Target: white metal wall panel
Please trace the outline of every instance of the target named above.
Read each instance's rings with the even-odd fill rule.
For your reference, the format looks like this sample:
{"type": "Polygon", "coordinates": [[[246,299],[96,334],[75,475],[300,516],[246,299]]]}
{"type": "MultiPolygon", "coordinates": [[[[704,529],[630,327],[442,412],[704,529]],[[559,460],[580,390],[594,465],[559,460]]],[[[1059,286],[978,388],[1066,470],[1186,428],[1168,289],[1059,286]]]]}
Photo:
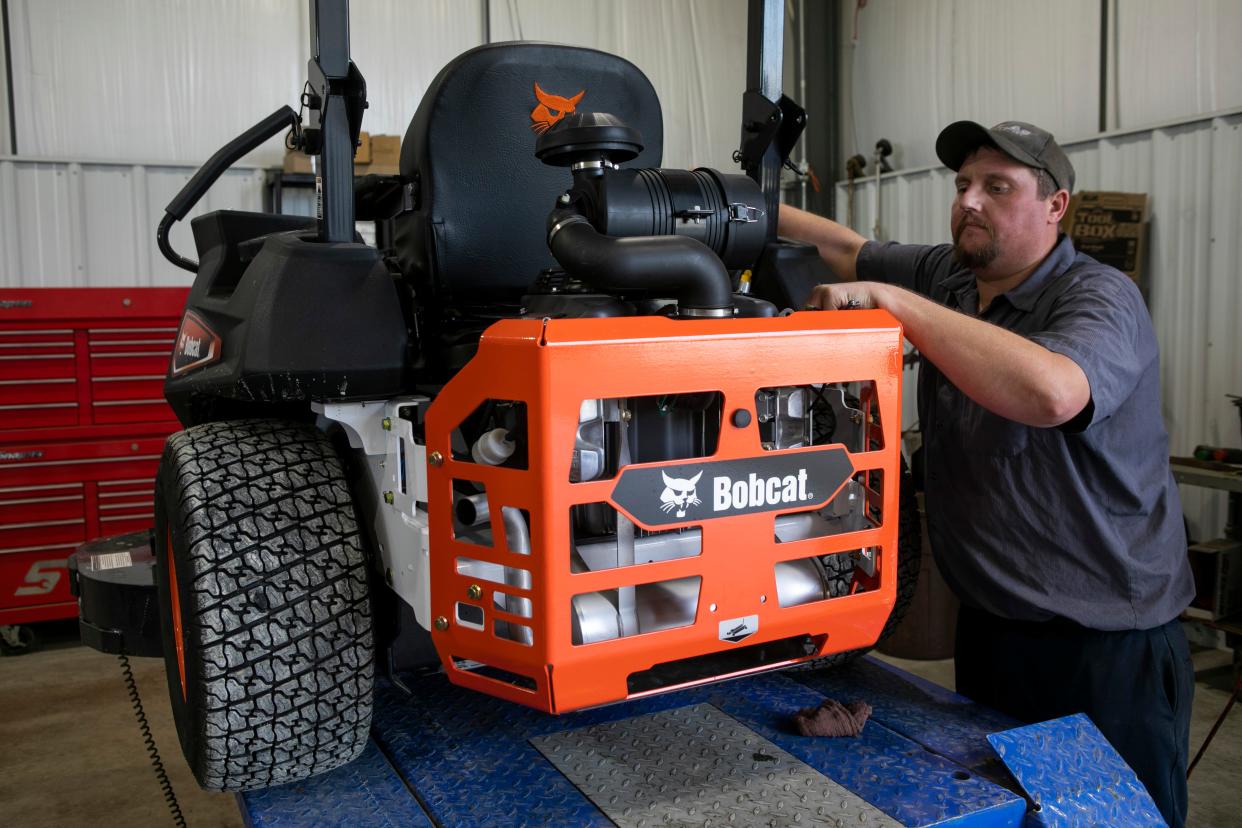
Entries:
{"type": "MultiPolygon", "coordinates": [[[[0,157],[0,286],[185,284],[190,276],[168,265],[154,247],[154,227],[166,204],[199,164],[230,139],[284,103],[296,103],[304,80],[308,35],[305,0],[10,0],[20,157],[0,157]]],[[[623,54],[650,75],[664,104],[666,165],[733,167],[745,70],[745,1],[701,0],[673,4],[652,0],[582,3],[559,0],[490,0],[490,40],[521,38],[577,43],[623,54]]],[[[370,106],[363,124],[369,131],[403,135],[427,85],[445,63],[484,40],[484,4],[462,0],[355,0],[351,5],[351,50],[367,78],[370,106]]],[[[261,172],[241,167],[219,181],[195,213],[217,208],[260,209],[262,190],[261,172]]],[[[244,160],[243,165],[278,165],[284,148],[275,138],[244,160]]],[[[188,220],[174,226],[173,247],[192,255],[188,220]]]]}
{"type": "MultiPolygon", "coordinates": [[[[296,101],[305,79],[306,3],[293,0],[178,0],[9,0],[18,150],[22,156],[133,159],[185,162],[206,158],[223,144],[282,105],[296,101]]],[[[284,150],[275,138],[254,155],[265,162],[278,162],[284,150]]]]}
{"type": "MultiPolygon", "coordinates": [[[[154,231],[166,205],[195,172],[194,168],[62,161],[33,161],[0,157],[0,287],[188,285],[192,275],[171,265],[158,253],[154,231]]],[[[221,177],[187,219],[175,225],[170,238],[175,249],[193,259],[194,249],[188,221],[195,216],[216,209],[261,210],[264,174],[255,168],[235,168],[221,177]]]]}
{"type": "MultiPolygon", "coordinates": [[[[21,156],[151,160],[187,163],[202,158],[279,106],[298,100],[308,56],[306,6],[304,0],[10,0],[18,145],[21,156]]],[[[635,61],[651,78],[665,105],[667,164],[729,166],[736,144],[745,71],[746,0],[575,2],[568,0],[490,0],[490,40],[531,39],[580,44],[615,52],[635,61]]],[[[355,0],[351,5],[351,51],[367,79],[371,105],[363,125],[371,132],[403,135],[430,79],[453,57],[484,41],[484,4],[462,0],[355,0]]],[[[275,138],[246,159],[255,164],[277,164],[284,149],[275,138]]]]}
{"type": "Polygon", "coordinates": [[[842,2],[843,86],[841,101],[842,136],[846,154],[861,152],[869,158],[878,139],[886,138],[894,145],[893,167],[909,169],[935,163],[932,139],[948,123],[966,118],[990,124],[1011,118],[1033,122],[1064,138],[1095,133],[1098,122],[1099,4],[1068,0],[1031,3],[1018,0],[873,0],[857,12],[858,38],[853,42],[855,2],[842,2]]]}
{"type": "Polygon", "coordinates": [[[746,0],[682,0],[673,4],[664,0],[624,0],[585,2],[578,0],[490,0],[492,41],[519,39],[571,43],[618,54],[633,62],[650,78],[661,100],[664,120],[664,165],[671,167],[711,166],[727,170],[737,169],[731,154],[737,149],[746,66],[746,0]]]}
{"type": "MultiPolygon", "coordinates": [[[[1066,141],[1099,132],[1100,15],[1098,3],[1063,0],[1035,3],[1013,0],[874,0],[856,11],[857,0],[842,2],[842,132],[846,153],[861,152],[869,158],[875,143],[882,136],[894,144],[893,167],[909,169],[935,163],[933,141],[940,129],[954,120],[970,119],[989,124],[1012,118],[1038,123],[1066,141]],[[852,39],[857,15],[857,41],[852,39]]],[[[1108,128],[1131,128],[1242,107],[1242,3],[1237,0],[1111,0],[1110,8],[1108,128]]]]}
{"type": "Polygon", "coordinates": [[[1116,4],[1116,14],[1117,125],[1122,128],[1165,121],[1242,106],[1242,59],[1238,50],[1242,39],[1242,4],[1236,0],[1127,0],[1116,4]]]}
{"type": "MultiPolygon", "coordinates": [[[[351,54],[366,79],[369,107],[364,118],[364,129],[375,134],[404,135],[426,89],[437,73],[452,59],[483,42],[483,6],[478,0],[350,0],[351,54]]],[[[298,14],[305,18],[305,2],[298,2],[298,14]]],[[[304,75],[304,65],[297,68],[304,75]]]]}
{"type": "MultiPolygon", "coordinates": [[[[1146,269],[1150,290],[1149,304],[1162,356],[1162,410],[1170,435],[1170,452],[1187,456],[1197,444],[1236,445],[1241,438],[1238,413],[1225,394],[1242,394],[1242,289],[1237,274],[1242,251],[1242,110],[1223,115],[1076,142],[1065,147],[1077,171],[1078,189],[1148,193],[1151,214],[1146,269]]],[[[939,167],[886,174],[882,179],[881,237],[911,243],[940,243],[949,239],[949,209],[953,196],[952,173],[939,167]]],[[[1225,496],[1184,486],[1183,499],[1197,537],[1213,537],[1223,528],[1225,496]]],[[[870,238],[875,219],[875,188],[872,178],[856,183],[854,228],[870,238]]],[[[837,215],[845,215],[848,185],[836,184],[837,215]]],[[[913,422],[913,408],[906,405],[906,426],[913,422]]],[[[913,382],[906,385],[907,403],[913,393],[913,382]]]]}
{"type": "Polygon", "coordinates": [[[0,31],[0,155],[12,154],[9,112],[8,85],[5,68],[6,62],[5,39],[0,31]]]}

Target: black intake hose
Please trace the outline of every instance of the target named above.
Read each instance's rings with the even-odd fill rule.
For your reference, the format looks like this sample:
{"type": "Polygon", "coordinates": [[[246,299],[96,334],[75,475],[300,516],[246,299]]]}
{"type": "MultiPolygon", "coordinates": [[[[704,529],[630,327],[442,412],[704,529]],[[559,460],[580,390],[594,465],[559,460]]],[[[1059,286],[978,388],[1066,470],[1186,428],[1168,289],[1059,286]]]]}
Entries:
{"type": "Polygon", "coordinates": [[[569,273],[599,289],[618,292],[669,290],[675,294],[681,316],[733,316],[732,284],[723,262],[709,247],[694,239],[683,236],[646,236],[618,238],[600,234],[583,215],[571,209],[556,209],[550,215],[548,221],[548,244],[553,257],[569,273]]]}

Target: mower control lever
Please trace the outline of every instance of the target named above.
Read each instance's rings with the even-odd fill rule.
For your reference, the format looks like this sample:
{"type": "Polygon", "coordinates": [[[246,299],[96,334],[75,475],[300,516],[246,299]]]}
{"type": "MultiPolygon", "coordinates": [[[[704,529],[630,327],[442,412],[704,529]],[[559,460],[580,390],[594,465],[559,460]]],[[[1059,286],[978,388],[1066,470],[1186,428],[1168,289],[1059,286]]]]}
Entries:
{"type": "Polygon", "coordinates": [[[157,230],[157,241],[160,251],[172,264],[197,273],[198,263],[180,256],[172,249],[168,239],[168,232],[174,222],[183,219],[217,179],[234,163],[268,139],[299,122],[298,116],[291,107],[286,105],[229,142],[204,163],[190,180],[166,207],[165,214],[157,230]]]}

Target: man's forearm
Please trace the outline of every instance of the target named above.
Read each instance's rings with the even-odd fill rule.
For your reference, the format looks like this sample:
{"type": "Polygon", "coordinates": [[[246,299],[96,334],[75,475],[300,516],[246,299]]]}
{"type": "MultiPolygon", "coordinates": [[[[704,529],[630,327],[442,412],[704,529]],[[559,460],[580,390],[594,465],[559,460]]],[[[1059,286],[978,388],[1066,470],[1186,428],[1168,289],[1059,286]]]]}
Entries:
{"type": "Polygon", "coordinates": [[[841,280],[851,281],[857,279],[855,265],[858,254],[866,240],[851,229],[830,220],[787,205],[781,205],[779,215],[779,235],[816,245],[821,257],[841,280]]]}
{"type": "Polygon", "coordinates": [[[951,310],[909,291],[880,284],[874,294],[876,304],[892,313],[903,325],[905,336],[961,391],[983,407],[999,415],[1031,426],[1046,427],[1061,425],[1076,416],[1090,401],[1090,386],[1082,369],[1072,360],[995,325],[951,310]]]}

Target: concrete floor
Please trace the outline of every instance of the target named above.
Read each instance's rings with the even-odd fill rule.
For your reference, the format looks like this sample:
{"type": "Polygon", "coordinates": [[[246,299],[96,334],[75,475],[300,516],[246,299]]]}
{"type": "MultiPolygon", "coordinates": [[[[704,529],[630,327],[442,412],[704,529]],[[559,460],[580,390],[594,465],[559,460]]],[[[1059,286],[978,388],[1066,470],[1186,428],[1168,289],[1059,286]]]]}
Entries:
{"type": "MultiPolygon", "coordinates": [[[[75,624],[40,625],[39,632],[46,645],[40,652],[0,660],[0,815],[0,825],[32,828],[59,826],[139,826],[169,824],[168,812],[153,777],[115,657],[100,654],[77,643],[75,624]]],[[[171,719],[161,660],[133,659],[134,672],[156,740],[190,826],[242,826],[235,800],[229,795],[204,793],[196,787],[181,757],[171,719]]],[[[1235,707],[1192,777],[1190,788],[1190,826],[1207,828],[1237,826],[1242,820],[1242,708],[1235,707]]],[[[1191,735],[1192,757],[1225,704],[1232,682],[1228,652],[1209,650],[1196,654],[1197,684],[1191,735]]],[[[893,664],[947,687],[953,687],[953,661],[914,661],[884,657],[893,664]]]]}
{"type": "MultiPolygon", "coordinates": [[[[60,826],[150,826],[171,824],[170,815],[154,777],[132,709],[117,658],[86,648],[77,641],[76,621],[35,625],[45,648],[27,655],[0,658],[0,796],[0,825],[28,828],[54,828],[60,826]]],[[[173,725],[162,659],[132,658],[131,665],[154,736],[189,827],[241,828],[243,822],[234,796],[200,791],[182,757],[173,725]]]]}

